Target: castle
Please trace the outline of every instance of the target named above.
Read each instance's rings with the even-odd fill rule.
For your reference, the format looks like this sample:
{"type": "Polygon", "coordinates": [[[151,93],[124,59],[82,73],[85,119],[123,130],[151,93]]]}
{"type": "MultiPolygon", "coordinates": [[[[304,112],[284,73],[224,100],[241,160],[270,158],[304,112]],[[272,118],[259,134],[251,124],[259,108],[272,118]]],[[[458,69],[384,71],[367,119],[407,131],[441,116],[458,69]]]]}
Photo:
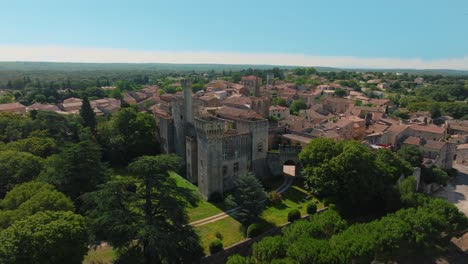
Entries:
{"type": "Polygon", "coordinates": [[[191,182],[197,185],[200,193],[207,200],[214,193],[222,193],[234,187],[234,181],[239,176],[252,171],[259,178],[265,177],[268,172],[266,160],[268,148],[268,118],[270,102],[269,96],[262,96],[259,89],[260,81],[255,79],[254,96],[250,97],[251,104],[248,109],[229,106],[211,107],[204,107],[202,102],[192,92],[191,82],[187,80],[182,80],[181,85],[184,93],[171,96],[171,101],[166,104],[166,112],[155,113],[159,126],[159,134],[162,150],[166,153],[174,153],[183,158],[186,169],[186,178],[191,182]]]}

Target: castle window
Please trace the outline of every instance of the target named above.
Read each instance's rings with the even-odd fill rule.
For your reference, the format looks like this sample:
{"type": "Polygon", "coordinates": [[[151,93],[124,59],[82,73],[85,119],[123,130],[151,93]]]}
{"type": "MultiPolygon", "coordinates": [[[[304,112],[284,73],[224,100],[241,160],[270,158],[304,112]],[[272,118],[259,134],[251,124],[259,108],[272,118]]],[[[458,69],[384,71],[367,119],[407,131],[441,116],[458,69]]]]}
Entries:
{"type": "Polygon", "coordinates": [[[226,160],[227,158],[227,153],[223,153],[223,160],[226,160]]]}
{"type": "Polygon", "coordinates": [[[239,154],[237,150],[234,152],[235,155],[236,160],[239,156],[239,154]]]}
{"type": "Polygon", "coordinates": [[[237,162],[235,162],[233,167],[234,171],[234,172],[238,172],[239,170],[239,163],[237,162]]]}
{"type": "Polygon", "coordinates": [[[227,173],[228,168],[227,167],[225,164],[222,168],[222,173],[224,177],[227,173]]]}
{"type": "Polygon", "coordinates": [[[259,143],[257,146],[257,150],[258,152],[262,152],[263,151],[263,147],[262,143],[259,143]]]}
{"type": "Polygon", "coordinates": [[[183,120],[183,115],[180,115],[180,119],[183,120]]]}

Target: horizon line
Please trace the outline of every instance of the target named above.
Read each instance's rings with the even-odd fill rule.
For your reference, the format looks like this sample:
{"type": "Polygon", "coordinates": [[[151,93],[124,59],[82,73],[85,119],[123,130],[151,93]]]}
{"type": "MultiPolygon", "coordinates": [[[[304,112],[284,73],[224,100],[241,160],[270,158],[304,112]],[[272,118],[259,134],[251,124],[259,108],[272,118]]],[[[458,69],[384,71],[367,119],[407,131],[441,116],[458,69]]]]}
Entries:
{"type": "Polygon", "coordinates": [[[324,56],[293,53],[255,53],[233,52],[187,51],[147,51],[111,48],[94,48],[52,45],[0,45],[0,62],[40,62],[63,63],[87,63],[142,64],[194,64],[205,65],[209,64],[220,65],[247,65],[289,67],[325,67],[343,69],[369,69],[392,70],[451,70],[468,71],[468,55],[460,58],[435,59],[427,60],[419,58],[396,58],[376,57],[372,58],[352,56],[324,56]]]}

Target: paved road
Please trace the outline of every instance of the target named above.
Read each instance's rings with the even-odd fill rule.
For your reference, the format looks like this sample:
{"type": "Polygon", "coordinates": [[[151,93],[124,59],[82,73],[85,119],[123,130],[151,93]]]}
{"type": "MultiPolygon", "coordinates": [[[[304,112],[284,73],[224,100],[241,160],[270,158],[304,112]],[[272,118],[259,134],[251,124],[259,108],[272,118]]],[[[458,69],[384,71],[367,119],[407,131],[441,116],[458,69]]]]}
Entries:
{"type": "Polygon", "coordinates": [[[454,168],[458,170],[459,172],[457,176],[453,182],[449,184],[441,190],[436,193],[435,196],[444,198],[457,206],[461,212],[468,216],[468,168],[458,164],[454,164],[454,168]]]}
{"type": "MultiPolygon", "coordinates": [[[[208,217],[200,220],[195,221],[189,224],[195,227],[200,226],[217,221],[223,219],[227,217],[238,210],[239,208],[237,207],[232,209],[231,209],[213,216],[208,217]]],[[[285,177],[285,179],[283,183],[276,191],[280,193],[282,193],[288,189],[291,186],[294,179],[293,177],[285,177]]]]}

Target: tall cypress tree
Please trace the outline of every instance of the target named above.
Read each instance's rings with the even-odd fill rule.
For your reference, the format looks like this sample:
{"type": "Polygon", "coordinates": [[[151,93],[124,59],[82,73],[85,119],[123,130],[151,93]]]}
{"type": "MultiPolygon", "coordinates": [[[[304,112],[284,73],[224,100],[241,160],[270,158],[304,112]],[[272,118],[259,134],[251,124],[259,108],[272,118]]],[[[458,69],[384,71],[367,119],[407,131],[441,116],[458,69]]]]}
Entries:
{"type": "Polygon", "coordinates": [[[82,107],[81,107],[80,111],[80,115],[82,118],[84,122],[84,126],[87,127],[89,127],[94,134],[96,130],[96,117],[94,112],[87,97],[85,96],[83,99],[82,107]]]}

